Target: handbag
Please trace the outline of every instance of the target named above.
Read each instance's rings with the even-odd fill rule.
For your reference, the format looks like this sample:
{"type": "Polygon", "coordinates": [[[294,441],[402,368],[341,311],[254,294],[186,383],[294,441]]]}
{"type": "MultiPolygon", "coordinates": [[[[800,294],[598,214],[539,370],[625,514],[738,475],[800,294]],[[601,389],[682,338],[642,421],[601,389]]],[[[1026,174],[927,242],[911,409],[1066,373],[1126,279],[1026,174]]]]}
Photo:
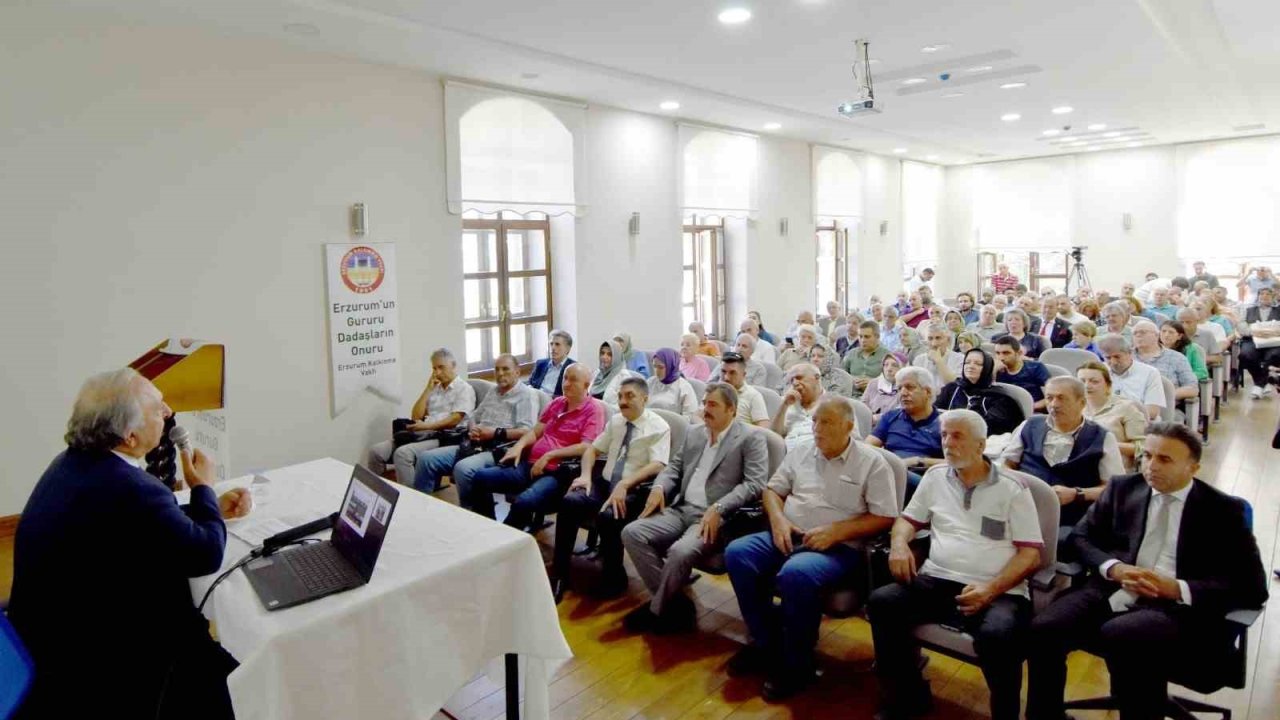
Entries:
{"type": "Polygon", "coordinates": [[[392,424],[392,433],[393,449],[398,449],[403,446],[412,443],[436,439],[441,447],[459,445],[468,435],[469,429],[465,427],[431,431],[417,431],[406,429],[416,421],[406,418],[395,418],[392,424]]]}

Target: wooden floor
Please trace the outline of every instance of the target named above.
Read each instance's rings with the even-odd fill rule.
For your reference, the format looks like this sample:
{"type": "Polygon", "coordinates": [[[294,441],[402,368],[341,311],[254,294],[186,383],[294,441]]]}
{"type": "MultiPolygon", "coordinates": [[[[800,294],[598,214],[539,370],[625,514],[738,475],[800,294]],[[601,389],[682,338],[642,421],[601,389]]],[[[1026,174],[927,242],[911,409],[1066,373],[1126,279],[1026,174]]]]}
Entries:
{"type": "MultiPolygon", "coordinates": [[[[700,609],[699,631],[695,635],[653,638],[630,635],[621,629],[621,616],[642,602],[641,585],[633,576],[630,595],[616,601],[598,602],[570,593],[559,607],[560,622],[575,656],[555,674],[550,690],[553,718],[589,718],[593,720],[639,718],[870,718],[876,707],[876,685],[870,668],[873,652],[868,623],[863,618],[824,619],[818,652],[824,675],[817,684],[791,702],[771,706],[758,696],[758,679],[729,679],[724,664],[745,639],[745,629],[727,578],[704,576],[690,588],[700,609]]],[[[1214,427],[1200,477],[1225,491],[1249,500],[1254,506],[1255,528],[1273,596],[1280,595],[1280,584],[1270,573],[1280,560],[1280,452],[1269,447],[1280,409],[1280,399],[1252,401],[1237,393],[1214,427]]],[[[1273,720],[1280,717],[1280,598],[1275,598],[1250,634],[1250,682],[1244,690],[1227,690],[1209,696],[1209,701],[1232,708],[1236,720],[1273,720]]],[[[932,653],[926,673],[936,698],[933,718],[986,718],[987,691],[978,668],[932,653]]],[[[487,720],[503,717],[504,688],[481,676],[462,688],[436,717],[487,720]]],[[[1101,660],[1077,652],[1070,657],[1067,696],[1075,699],[1107,693],[1107,671],[1101,660]]],[[[0,538],[0,597],[7,598],[11,579],[12,539],[0,538]]],[[[549,558],[551,531],[538,536],[549,558]]],[[[1104,717],[1102,713],[1076,712],[1078,718],[1104,717]]]]}

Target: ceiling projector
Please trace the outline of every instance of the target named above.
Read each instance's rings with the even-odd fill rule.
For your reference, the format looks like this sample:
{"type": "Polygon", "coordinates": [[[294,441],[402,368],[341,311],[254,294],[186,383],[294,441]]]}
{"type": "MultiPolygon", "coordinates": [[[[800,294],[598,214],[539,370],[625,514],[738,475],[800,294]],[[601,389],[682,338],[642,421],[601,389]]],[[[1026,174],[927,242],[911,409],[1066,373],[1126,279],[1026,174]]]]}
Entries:
{"type": "Polygon", "coordinates": [[[858,89],[858,99],[842,103],[837,106],[837,112],[845,117],[851,117],[868,114],[877,114],[881,112],[876,106],[870,71],[870,63],[868,41],[858,39],[855,43],[855,60],[851,70],[858,89]]]}

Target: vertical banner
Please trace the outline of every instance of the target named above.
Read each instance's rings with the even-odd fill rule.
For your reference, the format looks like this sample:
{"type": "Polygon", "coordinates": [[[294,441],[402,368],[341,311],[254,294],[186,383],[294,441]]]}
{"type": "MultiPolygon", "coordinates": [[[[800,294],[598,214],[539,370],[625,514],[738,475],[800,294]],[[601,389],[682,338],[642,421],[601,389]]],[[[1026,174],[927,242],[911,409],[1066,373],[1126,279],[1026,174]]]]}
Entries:
{"type": "Polygon", "coordinates": [[[399,357],[400,352],[394,243],[374,244],[325,244],[325,270],[327,285],[327,310],[331,367],[331,414],[335,417],[347,409],[356,396],[366,389],[385,399],[398,402],[401,391],[399,357]]]}

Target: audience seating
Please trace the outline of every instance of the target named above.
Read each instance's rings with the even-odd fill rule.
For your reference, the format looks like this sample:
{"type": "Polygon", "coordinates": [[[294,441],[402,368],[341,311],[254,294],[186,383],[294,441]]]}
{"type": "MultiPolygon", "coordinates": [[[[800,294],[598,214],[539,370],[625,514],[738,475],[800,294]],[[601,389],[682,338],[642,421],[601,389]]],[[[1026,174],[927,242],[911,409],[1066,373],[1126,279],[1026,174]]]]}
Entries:
{"type": "Polygon", "coordinates": [[[1035,412],[1034,405],[1034,399],[1028,391],[1018,386],[1006,383],[996,382],[992,384],[992,391],[1008,396],[1017,402],[1023,413],[1023,421],[1033,416],[1035,412]]]}
{"type": "Polygon", "coordinates": [[[755,387],[761,394],[764,400],[767,412],[771,420],[776,415],[782,404],[782,400],[781,396],[776,390],[764,386],[756,385],[755,387]]]}
{"type": "MultiPolygon", "coordinates": [[[[866,578],[850,578],[848,582],[830,590],[825,597],[824,612],[832,617],[843,618],[852,616],[860,612],[870,591],[876,587],[875,578],[875,567],[877,551],[882,550],[881,554],[887,552],[887,534],[874,543],[868,542],[866,548],[866,578]]],[[[905,506],[908,473],[903,460],[888,450],[865,444],[861,449],[874,449],[888,462],[893,472],[898,503],[900,509],[905,506]]]]}
{"type": "Polygon", "coordinates": [[[1089,351],[1073,348],[1052,348],[1044,351],[1039,358],[1040,362],[1065,369],[1070,375],[1074,376],[1076,370],[1085,363],[1098,360],[1098,356],[1089,351]]]}
{"type": "Polygon", "coordinates": [[[763,362],[766,372],[765,384],[770,388],[776,390],[782,386],[785,378],[785,373],[778,365],[768,362],[763,362]]]}
{"type": "Polygon", "coordinates": [[[856,431],[860,440],[865,440],[874,428],[874,414],[870,407],[858,399],[852,399],[852,403],[855,410],[856,431]]]}
{"type": "MultiPolygon", "coordinates": [[[[755,504],[746,505],[724,523],[721,528],[722,537],[720,550],[706,557],[697,565],[697,569],[714,575],[721,575],[726,572],[723,548],[734,539],[763,530],[768,529],[768,521],[758,500],[755,504]]],[[[786,454],[786,444],[782,437],[769,429],[748,425],[749,432],[764,433],[768,450],[768,470],[766,478],[771,478],[781,465],[786,454]]]]}
{"type": "Polygon", "coordinates": [[[13,716],[28,692],[34,677],[34,664],[32,659],[15,630],[4,614],[0,614],[0,679],[4,679],[0,684],[0,718],[9,718],[13,716]]]}
{"type": "Polygon", "coordinates": [[[704,399],[706,391],[706,383],[700,380],[689,378],[687,380],[694,390],[697,402],[701,404],[704,399]]]}
{"type": "Polygon", "coordinates": [[[1044,361],[1042,356],[1041,361],[1044,365],[1050,377],[1072,377],[1074,373],[1061,366],[1044,361]]]}
{"type": "Polygon", "coordinates": [[[476,407],[488,396],[488,394],[496,389],[496,384],[490,381],[481,379],[468,379],[467,381],[471,386],[475,395],[476,407]]]}

